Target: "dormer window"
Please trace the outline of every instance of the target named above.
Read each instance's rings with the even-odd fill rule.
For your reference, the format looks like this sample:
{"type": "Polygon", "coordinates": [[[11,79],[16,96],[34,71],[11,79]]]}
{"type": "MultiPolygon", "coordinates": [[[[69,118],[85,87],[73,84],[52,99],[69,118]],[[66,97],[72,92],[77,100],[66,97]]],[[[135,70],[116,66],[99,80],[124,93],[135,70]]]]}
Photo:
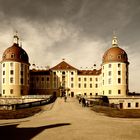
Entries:
{"type": "Polygon", "coordinates": [[[6,56],[4,53],[3,58],[3,59],[7,57],[6,56]]]}
{"type": "Polygon", "coordinates": [[[15,54],[12,53],[11,56],[11,58],[15,58],[15,54]]]}
{"type": "Polygon", "coordinates": [[[118,55],[117,58],[120,59],[121,59],[121,55],[118,55]]]}

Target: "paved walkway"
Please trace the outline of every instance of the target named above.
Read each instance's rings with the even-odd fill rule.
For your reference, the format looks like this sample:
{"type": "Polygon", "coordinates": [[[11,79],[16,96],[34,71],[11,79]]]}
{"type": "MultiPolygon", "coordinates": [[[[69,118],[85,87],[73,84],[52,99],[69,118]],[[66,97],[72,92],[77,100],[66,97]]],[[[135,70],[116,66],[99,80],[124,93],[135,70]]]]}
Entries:
{"type": "Polygon", "coordinates": [[[8,139],[10,136],[11,140],[46,140],[104,140],[102,139],[109,140],[140,140],[140,119],[130,119],[112,118],[98,114],[88,108],[84,108],[80,105],[76,99],[68,98],[68,101],[66,102],[65,103],[63,99],[58,98],[53,106],[49,111],[45,111],[38,114],[32,117],[26,118],[27,119],[11,120],[1,120],[0,123],[2,125],[6,125],[1,127],[0,132],[0,136],[2,133],[4,140],[8,139]],[[4,137],[4,133],[7,133],[8,135],[4,137]]]}

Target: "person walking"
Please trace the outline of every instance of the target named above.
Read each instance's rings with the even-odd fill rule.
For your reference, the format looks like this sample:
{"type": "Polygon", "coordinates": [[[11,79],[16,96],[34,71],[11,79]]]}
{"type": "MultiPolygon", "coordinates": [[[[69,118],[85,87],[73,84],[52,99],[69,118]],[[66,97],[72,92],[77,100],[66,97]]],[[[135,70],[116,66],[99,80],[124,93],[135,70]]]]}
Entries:
{"type": "Polygon", "coordinates": [[[79,105],[81,102],[81,97],[79,97],[79,105]]]}
{"type": "Polygon", "coordinates": [[[85,101],[86,107],[88,107],[89,106],[88,101],[88,100],[85,101]]]}
{"type": "Polygon", "coordinates": [[[85,98],[82,98],[82,107],[85,107],[85,98]]]}
{"type": "Polygon", "coordinates": [[[64,97],[64,101],[66,102],[67,98],[66,94],[64,97]]]}

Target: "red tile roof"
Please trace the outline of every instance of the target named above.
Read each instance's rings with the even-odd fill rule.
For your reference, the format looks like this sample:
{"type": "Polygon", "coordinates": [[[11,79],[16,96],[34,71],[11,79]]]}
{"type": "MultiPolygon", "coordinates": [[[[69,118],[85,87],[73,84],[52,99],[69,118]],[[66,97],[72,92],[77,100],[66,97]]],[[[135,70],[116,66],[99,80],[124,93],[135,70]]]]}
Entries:
{"type": "Polygon", "coordinates": [[[100,75],[101,73],[101,69],[99,70],[93,69],[95,70],[80,70],[78,71],[78,75],[100,75]]]}
{"type": "Polygon", "coordinates": [[[79,70],[74,67],[70,65],[64,61],[61,62],[57,65],[51,68],[51,70],[79,70]]]}

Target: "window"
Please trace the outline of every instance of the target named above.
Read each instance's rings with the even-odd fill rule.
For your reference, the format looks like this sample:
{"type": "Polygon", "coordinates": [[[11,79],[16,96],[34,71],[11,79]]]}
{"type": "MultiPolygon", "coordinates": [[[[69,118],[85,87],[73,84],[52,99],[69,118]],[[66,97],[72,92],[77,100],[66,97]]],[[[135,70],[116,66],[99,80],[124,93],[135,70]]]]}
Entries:
{"type": "Polygon", "coordinates": [[[118,90],[118,94],[121,94],[121,90],[118,90]]]}
{"type": "Polygon", "coordinates": [[[62,74],[65,75],[65,71],[63,71],[62,74]]]}
{"type": "Polygon", "coordinates": [[[5,75],[5,71],[3,71],[3,75],[5,75]]]}
{"type": "Polygon", "coordinates": [[[5,63],[4,62],[3,67],[5,67],[5,63]]]}
{"type": "Polygon", "coordinates": [[[81,78],[78,78],[78,81],[81,81],[81,78]]]}
{"type": "Polygon", "coordinates": [[[97,81],[98,81],[98,78],[94,79],[97,81]]]}
{"type": "Polygon", "coordinates": [[[84,78],[84,82],[85,81],[88,79],[84,78]]]}
{"type": "Polygon", "coordinates": [[[10,83],[13,83],[13,79],[14,80],[12,76],[10,79],[10,83]]]}
{"type": "Polygon", "coordinates": [[[12,70],[10,70],[10,74],[13,75],[14,73],[14,71],[12,70]]]}
{"type": "Polygon", "coordinates": [[[84,88],[86,88],[86,84],[84,84],[84,88]]]}
{"type": "Polygon", "coordinates": [[[110,64],[108,66],[110,69],[112,65],[110,64]]]}
{"type": "Polygon", "coordinates": [[[103,90],[103,94],[104,96],[104,92],[103,90]]]}
{"type": "Polygon", "coordinates": [[[11,58],[14,58],[15,56],[15,54],[11,54],[11,58]]]}
{"type": "Polygon", "coordinates": [[[121,59],[121,55],[118,55],[117,58],[120,59],[121,59]]]}
{"type": "Polygon", "coordinates": [[[19,79],[21,80],[21,84],[23,84],[23,78],[19,79]]]}
{"type": "Polygon", "coordinates": [[[92,93],[90,93],[90,96],[92,96],[92,93]]]}
{"type": "Polygon", "coordinates": [[[92,88],[92,84],[90,84],[90,88],[92,88]]]}
{"type": "Polygon", "coordinates": [[[86,93],[83,94],[86,96],[86,93]]]}
{"type": "Polygon", "coordinates": [[[104,74],[103,72],[103,76],[104,78],[104,74]]]}
{"type": "Polygon", "coordinates": [[[90,78],[90,81],[92,81],[92,78],[90,78]]]}
{"type": "Polygon", "coordinates": [[[3,83],[5,83],[5,78],[3,78],[3,83]]]}
{"type": "Polygon", "coordinates": [[[94,94],[97,96],[98,94],[99,93],[94,94]]]}
{"type": "Polygon", "coordinates": [[[13,94],[13,89],[10,89],[10,94],[13,94]]]}
{"type": "Polygon", "coordinates": [[[98,84],[95,84],[95,88],[98,88],[98,84]]]}
{"type": "Polygon", "coordinates": [[[78,87],[81,88],[81,84],[79,82],[78,87]]]}
{"type": "Polygon", "coordinates": [[[49,77],[47,77],[47,81],[49,81],[49,77]]]}
{"type": "Polygon", "coordinates": [[[139,107],[139,103],[137,101],[135,106],[138,107],[139,107]]]}
{"type": "Polygon", "coordinates": [[[113,92],[110,90],[107,92],[110,94],[113,92]]]}
{"type": "Polygon", "coordinates": [[[103,81],[103,86],[104,84],[104,79],[103,81]]]}
{"type": "MultiPolygon", "coordinates": [[[[44,77],[42,77],[42,81],[44,81],[44,77]]],[[[55,77],[54,76],[54,78],[55,78],[55,77]]]]}
{"type": "Polygon", "coordinates": [[[119,63],[118,66],[119,67],[122,65],[119,63]]]}
{"type": "Polygon", "coordinates": [[[108,84],[111,84],[111,78],[108,79],[108,84]]]}
{"type": "Polygon", "coordinates": [[[118,78],[118,82],[120,85],[121,81],[121,78],[118,78]]]}
{"type": "Polygon", "coordinates": [[[75,79],[72,77],[71,80],[72,81],[75,79]]]}
{"type": "Polygon", "coordinates": [[[71,72],[71,76],[72,75],[75,73],[71,72]]]}
{"type": "Polygon", "coordinates": [[[10,67],[13,67],[13,63],[10,63],[10,67]]]}
{"type": "Polygon", "coordinates": [[[39,78],[37,76],[36,79],[37,83],[39,80],[39,78]]]}
{"type": "Polygon", "coordinates": [[[74,86],[72,82],[71,84],[71,88],[75,87],[74,86]]]}
{"type": "Polygon", "coordinates": [[[62,75],[62,79],[65,79],[65,75],[62,75]]]}
{"type": "Polygon", "coordinates": [[[139,103],[137,102],[136,101],[135,107],[139,107],[139,103]]]}
{"type": "Polygon", "coordinates": [[[128,107],[131,107],[131,103],[128,103],[128,107]]]}
{"type": "Polygon", "coordinates": [[[109,70],[108,75],[111,76],[111,71],[110,72],[109,70]]]}
{"type": "Polygon", "coordinates": [[[5,90],[3,90],[3,94],[5,94],[5,90]]]}
{"type": "Polygon", "coordinates": [[[121,75],[121,71],[118,71],[118,75],[121,75]]]}
{"type": "Polygon", "coordinates": [[[56,75],[56,72],[53,72],[54,75],[56,75]]]}

